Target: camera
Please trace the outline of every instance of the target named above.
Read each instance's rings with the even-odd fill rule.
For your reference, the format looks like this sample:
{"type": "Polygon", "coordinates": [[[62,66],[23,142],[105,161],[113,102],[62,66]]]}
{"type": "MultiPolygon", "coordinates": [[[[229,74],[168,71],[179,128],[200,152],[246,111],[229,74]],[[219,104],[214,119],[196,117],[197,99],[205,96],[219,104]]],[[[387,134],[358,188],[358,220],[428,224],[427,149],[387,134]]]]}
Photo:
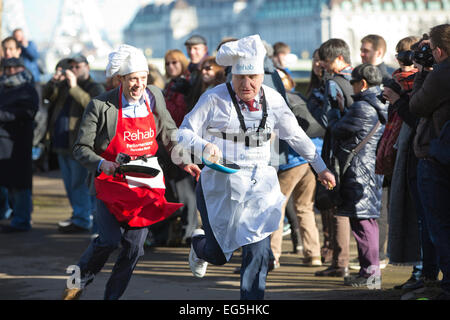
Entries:
{"type": "MultiPolygon", "coordinates": [[[[402,88],[400,84],[394,79],[389,79],[383,84],[384,88],[389,88],[398,94],[401,95],[402,91],[402,88]]],[[[387,101],[383,96],[382,93],[378,98],[384,105],[387,101]]]]}
{"type": "Polygon", "coordinates": [[[267,128],[261,131],[258,130],[260,129],[255,128],[251,128],[245,133],[244,138],[244,142],[246,147],[259,147],[263,145],[263,143],[269,141],[271,138],[271,132],[270,128],[267,128]]]}
{"type": "Polygon", "coordinates": [[[432,51],[429,45],[426,44],[420,48],[419,48],[415,51],[414,52],[413,60],[424,67],[432,67],[434,63],[434,58],[432,54],[432,51]]]}
{"type": "Polygon", "coordinates": [[[434,59],[431,48],[428,43],[426,44],[421,47],[419,47],[420,42],[424,40],[428,40],[429,36],[425,33],[422,38],[417,43],[413,44],[411,48],[415,51],[413,51],[414,54],[412,58],[413,60],[424,67],[432,67],[435,62],[434,59]]]}

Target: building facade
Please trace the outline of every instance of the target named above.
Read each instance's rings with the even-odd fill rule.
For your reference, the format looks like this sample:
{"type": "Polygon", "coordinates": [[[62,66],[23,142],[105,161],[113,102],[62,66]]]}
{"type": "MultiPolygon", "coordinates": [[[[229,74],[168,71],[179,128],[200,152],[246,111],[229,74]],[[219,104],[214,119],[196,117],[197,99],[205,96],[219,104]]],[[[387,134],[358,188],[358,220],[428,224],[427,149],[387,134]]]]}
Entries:
{"type": "Polygon", "coordinates": [[[361,38],[368,34],[379,34],[387,40],[388,50],[385,61],[394,65],[395,44],[402,38],[411,35],[420,36],[435,25],[450,22],[450,0],[270,0],[171,0],[150,4],[142,8],[124,31],[124,42],[142,48],[148,57],[158,58],[163,57],[166,51],[173,48],[184,49],[184,41],[193,34],[200,34],[207,39],[210,54],[213,54],[217,46],[224,37],[241,37],[258,33],[262,39],[271,44],[280,41],[287,43],[299,58],[310,59],[313,51],[329,38],[342,38],[350,45],[352,56],[352,64],[360,64],[359,50],[361,38]]]}

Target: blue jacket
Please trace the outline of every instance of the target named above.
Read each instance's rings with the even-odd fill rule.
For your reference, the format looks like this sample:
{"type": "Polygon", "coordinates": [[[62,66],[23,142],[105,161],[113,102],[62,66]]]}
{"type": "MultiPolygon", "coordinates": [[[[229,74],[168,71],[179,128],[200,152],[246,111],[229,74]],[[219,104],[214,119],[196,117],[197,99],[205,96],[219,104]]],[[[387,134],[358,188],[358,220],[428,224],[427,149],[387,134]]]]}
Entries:
{"type": "MultiPolygon", "coordinates": [[[[286,164],[282,164],[278,167],[280,171],[284,171],[303,164],[307,163],[307,161],[296,152],[289,146],[288,147],[287,163],[286,164]]],[[[323,143],[323,139],[318,137],[316,138],[311,138],[317,149],[318,154],[321,154],[322,145],[323,143]]]]}
{"type": "Polygon", "coordinates": [[[21,54],[22,59],[23,57],[25,67],[30,71],[33,76],[34,82],[38,83],[40,80],[40,73],[37,61],[38,61],[39,55],[36,45],[31,41],[28,42],[28,47],[25,47],[21,46],[22,53],[21,54]]]}

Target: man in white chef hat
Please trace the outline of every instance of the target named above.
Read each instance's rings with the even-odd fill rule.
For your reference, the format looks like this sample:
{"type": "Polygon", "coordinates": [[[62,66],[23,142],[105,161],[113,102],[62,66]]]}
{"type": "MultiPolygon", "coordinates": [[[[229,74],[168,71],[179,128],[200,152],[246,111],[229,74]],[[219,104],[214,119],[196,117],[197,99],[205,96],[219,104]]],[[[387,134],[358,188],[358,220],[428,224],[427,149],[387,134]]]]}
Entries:
{"type": "MultiPolygon", "coordinates": [[[[147,86],[148,68],[147,60],[141,51],[129,45],[121,45],[118,49],[110,54],[106,72],[107,77],[117,76],[121,85],[91,100],[85,111],[73,152],[75,159],[89,170],[90,191],[97,196],[96,222],[98,226],[99,236],[93,240],[74,268],[73,281],[68,281],[63,299],[78,299],[85,287],[94,280],[95,275],[101,270],[112,252],[121,245],[121,250],[106,286],[104,298],[110,300],[119,299],[126,289],[138,260],[144,253],[143,247],[148,231],[148,226],[166,218],[182,205],[169,203],[164,199],[165,187],[161,169],[154,155],[158,149],[157,136],[169,151],[174,144],[170,137],[175,135],[177,128],[166,107],[164,98],[160,89],[151,85],[147,86]],[[159,174],[152,178],[144,179],[130,183],[129,177],[114,174],[121,161],[121,155],[126,154],[131,160],[152,168],[159,170],[159,174]]],[[[185,170],[193,175],[200,174],[200,169],[194,164],[183,166],[185,170]]]]}
{"type": "Polygon", "coordinates": [[[229,261],[234,251],[242,246],[241,284],[240,299],[263,299],[268,268],[270,248],[270,234],[278,228],[281,217],[281,209],[285,198],[281,192],[275,168],[269,166],[270,154],[270,140],[274,132],[310,163],[322,184],[332,187],[336,186],[334,175],[326,168],[313,143],[299,126],[295,117],[280,94],[270,87],[263,85],[265,49],[258,34],[223,44],[216,56],[217,63],[224,66],[232,66],[232,83],[221,84],[203,94],[191,112],[186,115],[177,135],[179,144],[200,158],[211,159],[222,158],[240,165],[240,170],[232,174],[228,174],[206,167],[202,170],[197,188],[197,205],[202,217],[203,229],[198,229],[193,232],[189,262],[194,276],[202,278],[205,274],[208,262],[217,265],[221,265],[229,261]]]}

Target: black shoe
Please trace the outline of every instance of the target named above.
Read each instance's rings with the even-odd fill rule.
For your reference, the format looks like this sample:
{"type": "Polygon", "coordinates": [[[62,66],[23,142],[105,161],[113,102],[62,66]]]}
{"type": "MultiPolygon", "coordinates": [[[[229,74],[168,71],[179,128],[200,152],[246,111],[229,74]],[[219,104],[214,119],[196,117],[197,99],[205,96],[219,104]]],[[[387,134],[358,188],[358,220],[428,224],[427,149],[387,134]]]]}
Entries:
{"type": "Polygon", "coordinates": [[[324,270],[318,271],[315,274],[315,276],[328,277],[344,277],[349,276],[349,272],[348,267],[334,267],[332,266],[324,270]]]}
{"type": "Polygon", "coordinates": [[[4,234],[15,233],[26,232],[30,230],[31,229],[22,229],[13,227],[10,225],[3,225],[5,226],[1,226],[0,233],[6,233],[4,234]]]}
{"type": "Polygon", "coordinates": [[[411,289],[413,288],[416,289],[420,287],[416,287],[416,285],[420,280],[417,279],[413,276],[411,276],[407,281],[399,285],[394,286],[393,289],[399,290],[402,289],[411,289]]]}
{"type": "Polygon", "coordinates": [[[59,226],[58,230],[62,233],[71,233],[69,234],[76,233],[82,233],[89,232],[89,229],[86,229],[78,226],[73,223],[71,223],[65,226],[59,226]]]}

